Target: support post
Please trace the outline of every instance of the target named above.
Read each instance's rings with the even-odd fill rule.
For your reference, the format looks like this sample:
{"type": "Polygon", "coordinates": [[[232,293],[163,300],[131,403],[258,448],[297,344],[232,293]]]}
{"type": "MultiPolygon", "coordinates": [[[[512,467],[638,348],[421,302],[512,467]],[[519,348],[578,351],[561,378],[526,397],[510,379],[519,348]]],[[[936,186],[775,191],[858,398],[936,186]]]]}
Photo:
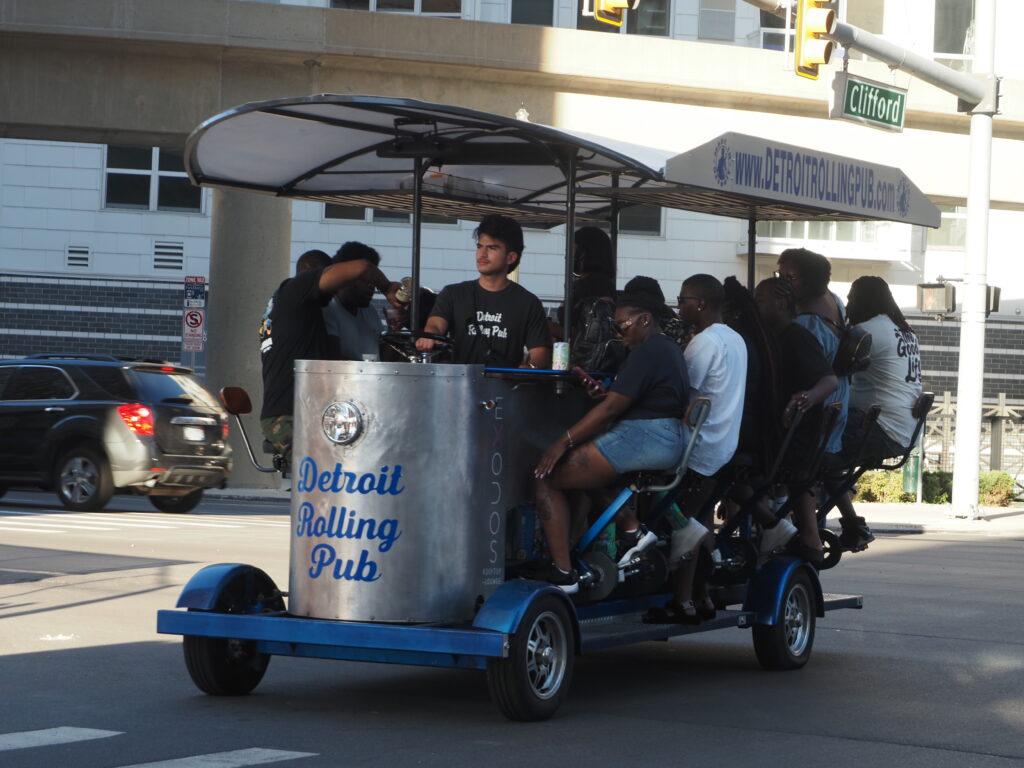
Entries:
{"type": "MultiPolygon", "coordinates": [[[[243,386],[250,395],[254,412],[245,418],[250,436],[255,439],[254,450],[258,453],[263,442],[258,420],[262,399],[262,372],[257,330],[268,299],[289,273],[291,240],[291,200],[243,192],[214,189],[211,216],[210,273],[206,386],[212,393],[227,385],[243,386]]],[[[228,483],[234,487],[277,487],[277,475],[259,473],[252,467],[240,435],[233,428],[228,436],[235,463],[228,483]]]]}

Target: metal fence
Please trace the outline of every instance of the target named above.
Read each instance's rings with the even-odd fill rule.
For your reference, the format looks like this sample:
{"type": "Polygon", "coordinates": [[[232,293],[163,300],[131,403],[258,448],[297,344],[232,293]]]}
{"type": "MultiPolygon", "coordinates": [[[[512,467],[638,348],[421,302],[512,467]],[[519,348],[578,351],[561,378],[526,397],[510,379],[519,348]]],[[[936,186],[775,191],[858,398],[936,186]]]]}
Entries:
{"type": "MultiPolygon", "coordinates": [[[[983,404],[983,413],[980,457],[980,471],[1001,470],[1013,477],[1019,491],[1024,490],[1024,402],[1007,400],[1004,394],[1000,394],[996,400],[986,400],[983,404]]],[[[937,470],[952,471],[955,441],[956,399],[947,391],[937,398],[927,420],[922,447],[925,470],[937,470]]]]}

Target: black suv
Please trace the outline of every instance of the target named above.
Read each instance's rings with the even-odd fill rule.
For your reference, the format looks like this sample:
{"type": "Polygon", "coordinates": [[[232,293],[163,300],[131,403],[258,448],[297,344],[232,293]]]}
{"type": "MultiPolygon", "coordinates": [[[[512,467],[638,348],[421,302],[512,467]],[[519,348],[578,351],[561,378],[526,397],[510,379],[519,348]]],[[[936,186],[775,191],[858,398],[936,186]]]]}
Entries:
{"type": "Polygon", "coordinates": [[[155,508],[167,512],[188,512],[200,502],[204,488],[223,487],[232,465],[226,412],[189,369],[151,360],[131,360],[101,355],[47,354],[0,362],[0,496],[10,486],[32,486],[55,490],[62,503],[71,509],[89,511],[102,509],[117,489],[148,495],[155,508]]]}

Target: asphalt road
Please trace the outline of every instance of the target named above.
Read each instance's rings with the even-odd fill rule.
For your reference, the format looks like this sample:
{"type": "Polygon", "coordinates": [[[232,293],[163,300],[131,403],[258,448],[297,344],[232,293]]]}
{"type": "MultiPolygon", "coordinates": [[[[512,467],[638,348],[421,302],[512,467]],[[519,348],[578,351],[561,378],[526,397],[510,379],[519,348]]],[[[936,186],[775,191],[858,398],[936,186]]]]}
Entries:
{"type": "Polygon", "coordinates": [[[1019,766],[1024,759],[1024,540],[942,535],[880,536],[867,552],[851,556],[823,576],[825,591],[864,594],[865,610],[838,610],[819,621],[812,661],[800,672],[765,673],[756,664],[748,631],[734,629],[601,652],[578,660],[570,697],[553,720],[536,724],[509,723],[491,706],[481,673],[274,657],[264,682],[247,698],[211,698],[197,692],[184,670],[179,639],[155,634],[155,611],[173,606],[182,585],[199,567],[212,562],[248,562],[262,567],[280,586],[287,583],[288,520],[285,505],[234,501],[206,502],[190,515],[161,515],[140,498],[117,497],[105,513],[69,513],[54,506],[52,495],[11,492],[0,501],[0,764],[6,768],[83,768],[241,766],[272,763],[307,768],[323,766],[547,766],[762,766],[1019,766]]]}

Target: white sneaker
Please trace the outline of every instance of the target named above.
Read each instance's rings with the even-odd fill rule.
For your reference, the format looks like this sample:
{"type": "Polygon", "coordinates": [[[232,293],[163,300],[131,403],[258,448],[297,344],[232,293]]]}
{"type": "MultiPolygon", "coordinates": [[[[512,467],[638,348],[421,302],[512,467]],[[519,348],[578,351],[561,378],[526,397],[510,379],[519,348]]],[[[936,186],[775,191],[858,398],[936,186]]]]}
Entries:
{"type": "Polygon", "coordinates": [[[795,525],[787,519],[783,518],[777,522],[775,526],[762,531],[759,549],[759,553],[763,555],[768,554],[786,545],[797,533],[797,529],[795,525]]]}
{"type": "Polygon", "coordinates": [[[686,555],[690,553],[709,532],[701,523],[691,518],[685,527],[672,531],[670,550],[669,567],[673,568],[681,562],[686,555]]]}
{"type": "Polygon", "coordinates": [[[620,558],[617,564],[620,569],[627,566],[635,556],[641,553],[657,542],[657,535],[651,531],[641,527],[637,531],[623,534],[624,539],[632,534],[636,536],[635,541],[620,558]]]}

